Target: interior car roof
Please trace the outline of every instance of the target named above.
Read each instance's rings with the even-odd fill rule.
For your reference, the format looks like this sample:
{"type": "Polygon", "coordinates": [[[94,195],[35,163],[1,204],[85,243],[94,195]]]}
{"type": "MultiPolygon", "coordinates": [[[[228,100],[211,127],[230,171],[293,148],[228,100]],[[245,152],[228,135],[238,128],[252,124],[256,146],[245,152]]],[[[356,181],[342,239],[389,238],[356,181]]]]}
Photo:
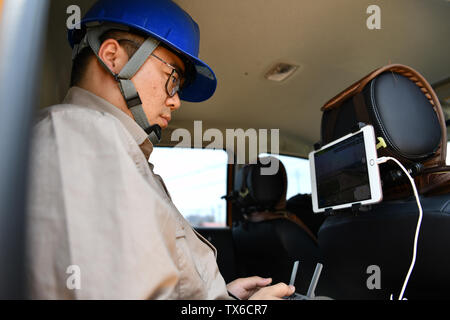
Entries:
{"type": "MultiPolygon", "coordinates": [[[[313,144],[320,139],[321,108],[325,102],[353,83],[379,67],[391,63],[401,63],[412,67],[418,71],[432,84],[441,82],[450,76],[450,41],[450,2],[446,0],[379,0],[375,2],[381,8],[381,30],[369,30],[365,23],[370,15],[365,11],[374,1],[331,0],[309,1],[289,0],[245,0],[214,1],[210,0],[176,0],[199,24],[201,32],[200,58],[212,67],[218,78],[218,87],[215,95],[208,101],[201,103],[184,103],[181,109],[174,114],[171,128],[183,127],[192,128],[193,120],[203,120],[203,128],[231,128],[280,129],[280,152],[306,157],[313,144]],[[264,75],[278,62],[290,63],[299,67],[293,76],[280,83],[266,80],[264,75]]],[[[46,106],[60,102],[67,91],[71,66],[71,53],[65,30],[68,5],[77,4],[85,14],[94,0],[59,0],[51,2],[45,64],[41,93],[41,106],[46,106]]]]}

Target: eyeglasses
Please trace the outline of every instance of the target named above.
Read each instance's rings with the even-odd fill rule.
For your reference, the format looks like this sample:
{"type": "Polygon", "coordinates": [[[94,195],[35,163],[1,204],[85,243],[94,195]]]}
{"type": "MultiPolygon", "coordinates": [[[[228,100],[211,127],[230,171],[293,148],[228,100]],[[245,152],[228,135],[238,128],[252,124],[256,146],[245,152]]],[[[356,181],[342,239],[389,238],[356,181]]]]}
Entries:
{"type": "MultiPolygon", "coordinates": [[[[183,84],[181,80],[185,78],[181,71],[177,68],[173,66],[161,58],[152,53],[150,55],[154,57],[165,64],[172,69],[172,71],[166,83],[166,90],[167,94],[171,97],[175,96],[182,88],[183,84]]],[[[126,41],[131,43],[138,48],[141,46],[133,40],[125,39],[119,39],[115,41],[121,42],[122,41],[126,41]]]]}
{"type": "Polygon", "coordinates": [[[165,64],[169,67],[173,69],[166,83],[166,91],[169,96],[172,97],[179,91],[180,91],[182,75],[181,77],[180,73],[177,68],[168,63],[161,58],[152,53],[151,55],[165,64]],[[177,74],[179,76],[174,76],[177,74]]]}

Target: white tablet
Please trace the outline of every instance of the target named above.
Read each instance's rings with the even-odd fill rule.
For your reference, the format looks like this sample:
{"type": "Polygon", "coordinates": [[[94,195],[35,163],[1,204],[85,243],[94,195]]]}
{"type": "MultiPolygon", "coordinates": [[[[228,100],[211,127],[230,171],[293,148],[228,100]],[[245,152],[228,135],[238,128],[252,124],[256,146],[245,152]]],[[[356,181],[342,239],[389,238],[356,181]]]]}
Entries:
{"type": "Polygon", "coordinates": [[[309,154],[312,188],[312,197],[313,209],[316,213],[325,211],[328,209],[336,210],[353,206],[355,204],[365,205],[380,202],[383,196],[377,159],[376,142],[373,126],[367,125],[357,132],[345,136],[324,146],[319,150],[314,151],[309,154]]]}

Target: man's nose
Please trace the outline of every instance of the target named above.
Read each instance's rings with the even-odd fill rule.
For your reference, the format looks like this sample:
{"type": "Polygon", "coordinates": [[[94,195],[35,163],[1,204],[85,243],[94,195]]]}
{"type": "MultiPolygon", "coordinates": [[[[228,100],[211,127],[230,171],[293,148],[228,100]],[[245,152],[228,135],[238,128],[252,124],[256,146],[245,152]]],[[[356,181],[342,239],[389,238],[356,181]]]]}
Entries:
{"type": "Polygon", "coordinates": [[[173,97],[169,97],[166,102],[167,102],[167,106],[171,108],[172,111],[178,110],[181,106],[181,101],[177,92],[173,97]]]}

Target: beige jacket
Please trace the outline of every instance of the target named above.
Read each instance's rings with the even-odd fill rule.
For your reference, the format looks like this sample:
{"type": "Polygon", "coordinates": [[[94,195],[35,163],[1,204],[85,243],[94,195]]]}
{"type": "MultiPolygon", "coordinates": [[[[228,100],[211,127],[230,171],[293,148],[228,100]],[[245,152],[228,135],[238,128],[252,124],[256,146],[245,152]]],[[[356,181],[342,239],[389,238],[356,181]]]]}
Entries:
{"type": "Polygon", "coordinates": [[[31,163],[31,179],[29,193],[29,214],[27,222],[27,272],[30,296],[34,299],[229,299],[225,282],[218,269],[215,248],[195,231],[182,216],[172,202],[160,177],[154,174],[148,160],[153,148],[144,131],[127,115],[106,101],[87,91],[75,87],[70,89],[63,104],[48,108],[39,114],[33,135],[34,139],[31,163]]]}

